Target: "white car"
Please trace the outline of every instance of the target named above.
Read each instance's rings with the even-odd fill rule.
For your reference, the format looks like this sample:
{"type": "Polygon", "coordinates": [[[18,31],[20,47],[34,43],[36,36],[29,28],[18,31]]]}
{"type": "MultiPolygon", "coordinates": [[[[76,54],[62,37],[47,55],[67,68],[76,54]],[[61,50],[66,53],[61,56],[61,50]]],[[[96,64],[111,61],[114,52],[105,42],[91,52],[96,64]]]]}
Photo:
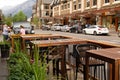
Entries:
{"type": "Polygon", "coordinates": [[[61,30],[61,26],[64,26],[60,24],[53,24],[55,25],[51,26],[51,30],[56,31],[60,31],[61,30]]]}
{"type": "Polygon", "coordinates": [[[108,28],[100,25],[90,25],[90,26],[84,29],[83,28],[83,33],[86,34],[95,34],[93,35],[102,34],[107,34],[105,35],[109,34],[109,32],[108,28]]]}
{"type": "Polygon", "coordinates": [[[61,27],[61,31],[68,32],[69,31],[71,27],[67,25],[65,25],[61,27]]]}

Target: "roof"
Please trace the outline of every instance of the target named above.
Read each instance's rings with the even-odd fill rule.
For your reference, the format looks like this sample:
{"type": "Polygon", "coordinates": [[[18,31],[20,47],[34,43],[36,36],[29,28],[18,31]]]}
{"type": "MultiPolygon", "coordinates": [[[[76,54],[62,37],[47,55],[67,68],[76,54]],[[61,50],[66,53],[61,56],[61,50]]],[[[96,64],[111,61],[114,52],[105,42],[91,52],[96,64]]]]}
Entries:
{"type": "Polygon", "coordinates": [[[60,3],[60,0],[52,0],[51,4],[50,5],[52,6],[60,3]]]}
{"type": "Polygon", "coordinates": [[[43,0],[43,3],[48,4],[49,4],[54,0],[43,0]]]}

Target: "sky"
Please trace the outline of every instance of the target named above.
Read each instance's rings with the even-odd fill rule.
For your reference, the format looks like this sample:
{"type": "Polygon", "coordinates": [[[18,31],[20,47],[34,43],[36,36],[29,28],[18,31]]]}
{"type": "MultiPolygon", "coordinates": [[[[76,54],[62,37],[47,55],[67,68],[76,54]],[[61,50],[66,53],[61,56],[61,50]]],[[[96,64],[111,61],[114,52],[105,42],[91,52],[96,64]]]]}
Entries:
{"type": "Polygon", "coordinates": [[[15,6],[24,2],[28,0],[0,0],[0,10],[2,7],[9,6],[15,6]]]}

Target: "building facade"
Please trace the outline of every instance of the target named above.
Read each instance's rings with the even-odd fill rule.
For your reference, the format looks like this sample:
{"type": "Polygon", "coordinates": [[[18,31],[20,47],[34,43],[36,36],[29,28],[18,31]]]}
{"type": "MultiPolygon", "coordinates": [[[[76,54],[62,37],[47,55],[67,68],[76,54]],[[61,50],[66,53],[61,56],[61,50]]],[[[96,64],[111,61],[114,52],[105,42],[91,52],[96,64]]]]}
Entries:
{"type": "Polygon", "coordinates": [[[53,0],[51,4],[52,9],[53,13],[54,20],[58,22],[56,23],[68,24],[72,22],[79,21],[83,23],[81,24],[92,24],[103,25],[109,28],[114,28],[117,32],[117,30],[120,25],[120,0],[53,0]]]}
{"type": "Polygon", "coordinates": [[[38,16],[41,24],[46,24],[52,20],[52,14],[51,16],[52,11],[51,13],[52,10],[50,6],[50,3],[53,1],[51,0],[37,0],[36,4],[36,8],[37,12],[36,10],[37,16],[37,18],[38,16]]]}

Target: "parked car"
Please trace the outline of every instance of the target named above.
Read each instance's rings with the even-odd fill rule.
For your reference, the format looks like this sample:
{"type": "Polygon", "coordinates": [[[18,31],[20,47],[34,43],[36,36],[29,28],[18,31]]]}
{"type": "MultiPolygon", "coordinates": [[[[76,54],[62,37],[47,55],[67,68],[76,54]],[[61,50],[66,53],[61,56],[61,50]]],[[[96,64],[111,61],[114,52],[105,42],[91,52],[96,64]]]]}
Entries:
{"type": "Polygon", "coordinates": [[[50,25],[42,25],[42,28],[40,29],[45,30],[50,30],[50,25]]]}
{"type": "Polygon", "coordinates": [[[80,26],[77,24],[73,25],[70,29],[69,32],[74,33],[82,33],[82,26],[80,26]]]}
{"type": "Polygon", "coordinates": [[[61,31],[68,32],[69,31],[71,27],[67,25],[65,25],[61,27],[61,31]]]}
{"type": "Polygon", "coordinates": [[[60,31],[61,30],[61,26],[64,26],[60,24],[53,24],[55,25],[51,26],[51,30],[56,31],[60,31]]]}
{"type": "Polygon", "coordinates": [[[109,34],[109,32],[108,28],[100,25],[91,25],[87,28],[83,29],[83,33],[86,34],[95,34],[93,35],[102,34],[107,34],[105,35],[109,34]]]}
{"type": "Polygon", "coordinates": [[[17,34],[20,32],[20,26],[21,24],[24,28],[26,32],[26,34],[34,34],[34,31],[33,26],[31,26],[30,22],[14,22],[12,28],[13,26],[13,31],[16,35],[17,34]]]}

